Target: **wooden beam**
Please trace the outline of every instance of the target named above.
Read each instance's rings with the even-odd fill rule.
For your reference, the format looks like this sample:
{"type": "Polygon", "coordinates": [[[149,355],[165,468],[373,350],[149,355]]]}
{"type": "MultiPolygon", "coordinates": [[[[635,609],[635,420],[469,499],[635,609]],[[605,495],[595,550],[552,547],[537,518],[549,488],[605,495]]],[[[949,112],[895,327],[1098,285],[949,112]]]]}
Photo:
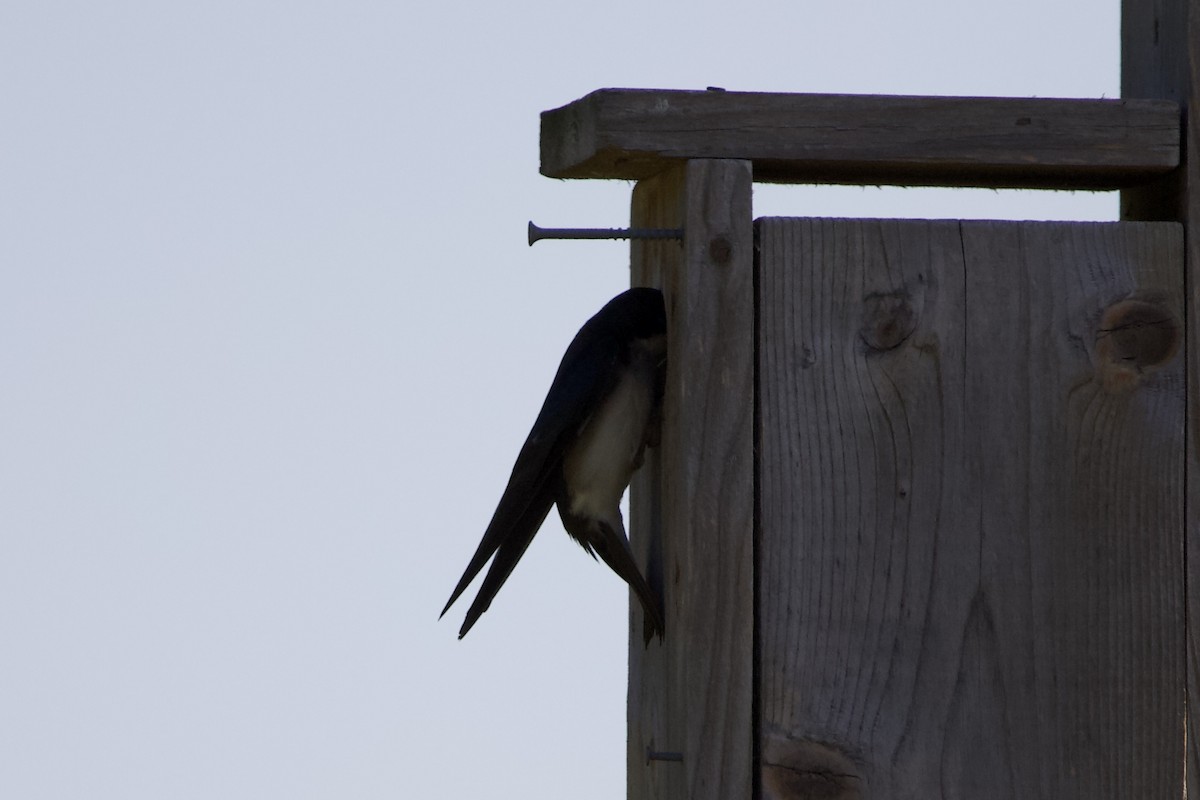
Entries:
{"type": "Polygon", "coordinates": [[[1179,163],[1180,117],[1178,104],[1172,101],[929,97],[753,93],[747,92],[602,89],[541,116],[541,173],[556,178],[641,179],[662,171],[672,162],[692,158],[732,158],[752,161],[755,181],[789,183],[887,184],[1079,189],[1114,189],[1143,183],[1172,170],[1179,163]]]}
{"type": "Polygon", "coordinates": [[[753,611],[753,450],[754,310],[750,164],[742,161],[704,160],[686,162],[636,185],[631,219],[635,227],[683,227],[685,241],[635,241],[632,248],[633,284],[662,287],[668,313],[668,367],[661,442],[635,477],[631,498],[633,544],[654,585],[664,593],[666,628],[664,641],[642,645],[641,612],[634,609],[630,636],[628,797],[637,800],[713,800],[752,796],[753,611]]]}
{"type": "Polygon", "coordinates": [[[1122,94],[1166,99],[1180,104],[1193,118],[1184,128],[1183,153],[1180,167],[1162,180],[1121,194],[1122,219],[1132,220],[1176,220],[1183,223],[1185,244],[1183,278],[1187,303],[1185,311],[1185,350],[1187,362],[1186,507],[1185,575],[1187,656],[1186,796],[1200,797],[1200,642],[1200,423],[1200,258],[1200,127],[1195,116],[1200,107],[1200,0],[1125,0],[1122,5],[1122,94]]]}

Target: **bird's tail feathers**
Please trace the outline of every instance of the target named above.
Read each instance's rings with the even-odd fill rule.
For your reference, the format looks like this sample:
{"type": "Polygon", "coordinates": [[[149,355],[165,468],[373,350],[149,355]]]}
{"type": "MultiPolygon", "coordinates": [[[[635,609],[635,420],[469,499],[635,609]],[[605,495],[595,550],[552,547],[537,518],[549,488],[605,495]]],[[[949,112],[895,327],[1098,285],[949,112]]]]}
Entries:
{"type": "Polygon", "coordinates": [[[644,613],[644,640],[647,645],[656,634],[662,640],[665,630],[665,625],[663,612],[658,595],[653,591],[641,573],[637,566],[627,540],[623,532],[614,531],[607,523],[601,522],[606,534],[597,541],[593,541],[596,551],[608,566],[628,584],[638,598],[644,613]]]}

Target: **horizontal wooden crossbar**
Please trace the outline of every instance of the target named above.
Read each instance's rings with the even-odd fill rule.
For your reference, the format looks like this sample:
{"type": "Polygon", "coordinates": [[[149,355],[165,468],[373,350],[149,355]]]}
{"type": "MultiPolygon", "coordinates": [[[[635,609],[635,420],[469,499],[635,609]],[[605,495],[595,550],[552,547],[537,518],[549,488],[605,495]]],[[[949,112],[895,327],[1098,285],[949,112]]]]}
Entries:
{"type": "Polygon", "coordinates": [[[727,158],[752,160],[755,181],[786,183],[887,184],[1063,189],[1118,189],[1146,182],[1174,170],[1180,164],[1181,114],[1179,105],[1170,101],[795,94],[707,91],[601,89],[561,108],[543,112],[541,119],[541,172],[548,177],[639,180],[662,171],[673,161],[698,158],[727,158]]]}

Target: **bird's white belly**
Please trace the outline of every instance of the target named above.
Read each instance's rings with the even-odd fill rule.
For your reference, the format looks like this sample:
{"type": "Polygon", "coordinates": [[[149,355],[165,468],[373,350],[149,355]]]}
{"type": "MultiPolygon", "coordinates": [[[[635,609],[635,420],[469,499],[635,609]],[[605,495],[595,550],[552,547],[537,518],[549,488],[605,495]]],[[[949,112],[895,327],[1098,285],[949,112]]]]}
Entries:
{"type": "Polygon", "coordinates": [[[606,518],[616,510],[633,471],[633,464],[641,446],[653,405],[652,382],[631,369],[625,373],[610,397],[587,423],[579,438],[564,459],[564,474],[568,476],[571,513],[583,516],[606,518]]]}

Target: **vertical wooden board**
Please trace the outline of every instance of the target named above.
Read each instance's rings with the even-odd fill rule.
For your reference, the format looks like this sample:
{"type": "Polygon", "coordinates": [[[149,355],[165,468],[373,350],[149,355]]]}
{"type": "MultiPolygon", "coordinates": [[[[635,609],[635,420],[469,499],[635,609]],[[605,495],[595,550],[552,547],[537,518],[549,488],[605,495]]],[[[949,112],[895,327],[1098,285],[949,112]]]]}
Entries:
{"type": "Polygon", "coordinates": [[[634,192],[633,225],[685,228],[684,242],[635,242],[633,249],[634,283],[662,287],[668,310],[668,374],[661,445],[635,480],[630,504],[639,558],[647,559],[652,584],[664,591],[666,630],[665,641],[643,648],[640,625],[631,626],[629,708],[629,797],[634,798],[749,798],[752,784],[753,510],[753,255],[750,164],[743,161],[703,160],[689,162],[638,185],[634,192]],[[680,755],[683,761],[647,759],[647,750],[680,755]]]}
{"type": "Polygon", "coordinates": [[[1167,224],[966,226],[963,239],[968,268],[968,364],[992,363],[994,371],[968,370],[966,412],[976,421],[977,435],[969,440],[966,463],[979,492],[981,551],[1021,553],[1029,565],[996,557],[981,564],[981,588],[999,608],[1028,609],[1033,628],[1025,632],[1022,614],[996,615],[996,641],[1009,648],[1029,648],[1019,664],[1028,675],[1003,675],[1011,687],[1034,689],[1020,704],[1039,752],[1053,754],[1042,770],[1046,796],[1122,797],[1179,795],[1182,787],[1184,675],[1183,502],[1185,407],[1183,361],[1177,350],[1183,316],[1181,227],[1167,224]],[[1134,346],[1140,330],[1150,335],[1159,325],[1164,349],[1146,363],[1134,346]],[[1119,312],[1132,296],[1145,304],[1119,312]]]}
{"type": "Polygon", "coordinates": [[[908,754],[905,777],[873,765],[884,741],[891,752],[934,735],[937,722],[925,715],[932,698],[917,695],[922,653],[932,651],[940,668],[946,660],[947,644],[924,640],[935,584],[931,569],[959,542],[944,535],[939,517],[962,474],[924,468],[962,447],[962,425],[942,386],[962,383],[962,341],[954,326],[963,302],[963,273],[955,223],[874,223],[849,220],[759,220],[760,539],[758,552],[760,723],[763,796],[888,797],[890,789],[925,787],[912,779],[928,768],[908,754]]]}
{"type": "MultiPolygon", "coordinates": [[[[685,772],[675,763],[649,759],[650,752],[667,752],[682,736],[682,703],[672,678],[666,644],[674,641],[675,623],[669,604],[665,602],[666,632],[663,642],[652,641],[645,649],[638,640],[635,601],[631,596],[629,655],[627,771],[627,797],[631,800],[678,798],[686,796],[685,772]]],[[[634,475],[630,488],[631,545],[649,583],[665,600],[663,558],[666,519],[663,509],[664,446],[648,449],[643,467],[634,475]]],[[[631,221],[634,226],[681,227],[685,214],[686,171],[682,165],[652,178],[639,181],[633,192],[631,221]]],[[[664,240],[632,240],[631,245],[631,284],[657,287],[667,293],[666,276],[682,273],[685,253],[682,243],[664,240]]],[[[668,302],[669,346],[678,338],[668,302]]],[[[664,428],[677,416],[664,412],[664,428]]],[[[670,363],[670,374],[677,374],[670,363]]]]}
{"type": "Polygon", "coordinates": [[[1121,92],[1123,97],[1170,99],[1192,112],[1192,121],[1184,125],[1180,167],[1163,179],[1121,193],[1122,218],[1129,220],[1177,220],[1184,224],[1186,252],[1185,283],[1187,287],[1187,390],[1188,398],[1186,527],[1188,680],[1187,795],[1200,797],[1200,631],[1196,622],[1200,619],[1200,426],[1194,422],[1200,418],[1200,342],[1194,322],[1200,314],[1200,176],[1200,125],[1195,124],[1195,110],[1200,108],[1200,0],[1155,0],[1151,3],[1126,0],[1122,4],[1121,59],[1121,92]]]}
{"type": "Polygon", "coordinates": [[[758,568],[761,773],[764,797],[1136,797],[1179,795],[1182,759],[1183,649],[1183,362],[1159,333],[1164,318],[1182,320],[1181,237],[1178,225],[769,219],[759,221],[760,529],[758,568]],[[1147,302],[1112,308],[1132,296],[1147,302]]]}

